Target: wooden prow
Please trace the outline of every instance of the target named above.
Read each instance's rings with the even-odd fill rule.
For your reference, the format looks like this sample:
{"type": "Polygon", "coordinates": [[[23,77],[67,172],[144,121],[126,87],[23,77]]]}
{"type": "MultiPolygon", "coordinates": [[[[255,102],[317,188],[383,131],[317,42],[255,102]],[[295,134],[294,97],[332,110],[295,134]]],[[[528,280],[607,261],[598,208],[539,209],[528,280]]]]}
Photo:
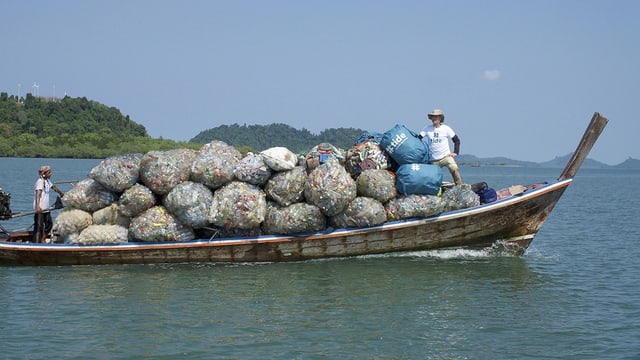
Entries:
{"type": "Polygon", "coordinates": [[[592,147],[608,122],[608,119],[597,112],[595,112],[576,150],[558,179],[561,180],[574,177],[588,155],[592,147]]]}

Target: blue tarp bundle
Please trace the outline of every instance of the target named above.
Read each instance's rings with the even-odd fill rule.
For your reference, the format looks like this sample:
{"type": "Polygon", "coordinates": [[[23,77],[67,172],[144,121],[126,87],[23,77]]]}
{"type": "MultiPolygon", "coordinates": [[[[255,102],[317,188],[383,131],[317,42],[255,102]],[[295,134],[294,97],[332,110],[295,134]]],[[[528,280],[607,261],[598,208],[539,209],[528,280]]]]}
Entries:
{"type": "Polygon", "coordinates": [[[417,163],[428,163],[429,157],[429,151],[427,146],[422,140],[418,138],[417,134],[403,125],[397,124],[391,129],[384,133],[380,141],[380,145],[393,160],[399,165],[417,163]]]}
{"type": "Polygon", "coordinates": [[[443,176],[441,168],[436,165],[415,163],[413,164],[406,164],[400,165],[396,172],[396,184],[397,190],[405,196],[410,194],[429,195],[438,195],[442,184],[443,176]]]}

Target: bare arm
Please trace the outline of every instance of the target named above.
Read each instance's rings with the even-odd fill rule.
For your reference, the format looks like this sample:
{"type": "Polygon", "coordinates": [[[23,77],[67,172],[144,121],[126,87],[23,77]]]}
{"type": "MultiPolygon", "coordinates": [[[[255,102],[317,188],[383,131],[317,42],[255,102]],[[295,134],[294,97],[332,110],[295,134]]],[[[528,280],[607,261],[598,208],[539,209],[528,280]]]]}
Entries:
{"type": "Polygon", "coordinates": [[[64,192],[59,189],[56,185],[52,185],[52,189],[56,192],[61,196],[64,196],[64,192]]]}
{"type": "Polygon", "coordinates": [[[36,213],[40,213],[42,210],[40,206],[40,199],[42,192],[42,190],[36,190],[35,195],[35,209],[36,213]]]}

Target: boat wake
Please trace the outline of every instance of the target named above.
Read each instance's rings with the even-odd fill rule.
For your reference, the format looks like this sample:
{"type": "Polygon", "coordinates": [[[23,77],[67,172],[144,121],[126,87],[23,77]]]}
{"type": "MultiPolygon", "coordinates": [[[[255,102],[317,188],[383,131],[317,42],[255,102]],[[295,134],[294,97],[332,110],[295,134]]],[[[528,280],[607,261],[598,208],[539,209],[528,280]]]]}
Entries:
{"type": "Polygon", "coordinates": [[[414,257],[429,258],[433,258],[446,260],[453,259],[460,259],[483,258],[495,257],[498,256],[494,253],[485,249],[450,249],[448,250],[435,250],[415,252],[408,254],[414,257]]]}
{"type": "Polygon", "coordinates": [[[378,258],[425,258],[449,260],[450,259],[464,259],[485,258],[489,258],[505,256],[516,256],[512,253],[498,251],[493,248],[486,248],[484,249],[450,249],[430,250],[406,252],[382,254],[366,255],[360,256],[359,258],[367,259],[378,258]]]}

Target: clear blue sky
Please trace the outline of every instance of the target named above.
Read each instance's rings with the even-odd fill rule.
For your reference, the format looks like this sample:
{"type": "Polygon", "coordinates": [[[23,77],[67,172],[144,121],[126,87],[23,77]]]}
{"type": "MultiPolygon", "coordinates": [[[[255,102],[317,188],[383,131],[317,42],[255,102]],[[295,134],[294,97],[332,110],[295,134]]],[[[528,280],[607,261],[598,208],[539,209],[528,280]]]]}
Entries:
{"type": "Polygon", "coordinates": [[[462,140],[461,152],[482,157],[505,156],[519,160],[546,161],[572,152],[594,112],[599,111],[611,120],[589,157],[612,165],[631,157],[640,158],[640,126],[637,117],[640,101],[640,2],[631,0],[441,1],[260,0],[216,1],[162,1],[24,0],[3,2],[0,14],[1,45],[0,90],[12,94],[32,92],[42,96],[84,97],[118,108],[146,128],[151,136],[187,141],[202,131],[224,124],[256,124],[283,123],[318,134],[324,128],[353,127],[382,133],[399,123],[418,131],[427,123],[424,114],[439,107],[462,140]]]}

